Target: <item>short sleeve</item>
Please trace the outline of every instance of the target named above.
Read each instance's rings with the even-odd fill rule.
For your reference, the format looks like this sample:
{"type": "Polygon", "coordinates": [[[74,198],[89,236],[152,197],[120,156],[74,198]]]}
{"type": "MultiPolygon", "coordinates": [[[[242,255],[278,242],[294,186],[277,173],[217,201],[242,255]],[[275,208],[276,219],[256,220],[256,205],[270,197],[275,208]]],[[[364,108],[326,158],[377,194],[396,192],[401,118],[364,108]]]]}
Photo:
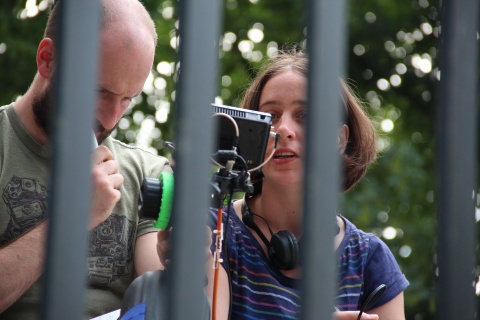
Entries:
{"type": "Polygon", "coordinates": [[[140,219],[137,226],[137,235],[136,233],[137,238],[138,238],[143,235],[148,233],[160,231],[156,228],[153,225],[153,224],[152,220],[150,220],[140,219]]]}
{"type": "Polygon", "coordinates": [[[385,243],[381,239],[371,234],[370,243],[370,248],[366,263],[364,275],[364,282],[363,295],[360,302],[363,303],[363,300],[380,285],[384,283],[387,287],[385,292],[379,300],[373,305],[371,309],[378,307],[388,302],[405,290],[409,283],[405,276],[401,271],[399,266],[392,253],[385,243]]]}

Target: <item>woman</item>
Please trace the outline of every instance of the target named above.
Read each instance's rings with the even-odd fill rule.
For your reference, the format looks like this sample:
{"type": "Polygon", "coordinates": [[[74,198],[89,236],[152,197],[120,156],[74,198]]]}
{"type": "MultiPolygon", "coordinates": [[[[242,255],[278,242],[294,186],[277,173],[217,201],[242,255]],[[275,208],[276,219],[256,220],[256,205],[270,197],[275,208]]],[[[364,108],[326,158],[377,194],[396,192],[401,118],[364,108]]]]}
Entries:
{"type": "MultiPolygon", "coordinates": [[[[305,138],[307,75],[308,60],[303,54],[292,50],[281,53],[262,69],[247,90],[241,105],[245,108],[271,113],[274,129],[280,136],[274,155],[252,179],[256,190],[241,200],[233,201],[227,223],[227,213],[223,212],[223,222],[226,230],[224,247],[222,252],[223,258],[218,284],[215,312],[218,319],[226,319],[230,309],[232,319],[295,319],[300,317],[301,301],[299,297],[298,281],[301,271],[298,261],[297,239],[302,239],[302,194],[305,151],[305,138]],[[272,247],[278,246],[277,237],[282,235],[279,251],[283,251],[282,242],[293,248],[292,252],[272,254],[272,247]],[[231,284],[231,295],[229,289],[229,280],[231,284]]],[[[383,284],[388,287],[384,294],[361,319],[374,319],[391,320],[404,319],[403,292],[408,283],[387,246],[377,237],[359,230],[343,216],[337,215],[336,220],[339,230],[334,240],[338,275],[338,288],[335,306],[339,311],[334,313],[336,319],[356,319],[360,306],[371,292],[383,284]]],[[[344,161],[344,173],[343,190],[348,192],[364,175],[367,168],[376,158],[375,132],[369,119],[346,85],[342,84],[342,97],[346,121],[339,130],[339,149],[344,161]]],[[[212,211],[210,228],[216,228],[217,213],[212,211]]],[[[268,142],[267,156],[273,151],[273,142],[268,142]]]]}

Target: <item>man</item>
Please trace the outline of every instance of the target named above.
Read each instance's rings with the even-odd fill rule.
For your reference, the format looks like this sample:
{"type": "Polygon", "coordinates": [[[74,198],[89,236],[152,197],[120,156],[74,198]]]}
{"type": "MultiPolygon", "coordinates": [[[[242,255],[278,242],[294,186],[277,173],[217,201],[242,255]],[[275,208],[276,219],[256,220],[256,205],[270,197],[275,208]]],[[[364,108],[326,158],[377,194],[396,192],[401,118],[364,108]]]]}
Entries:
{"type": "MultiPolygon", "coordinates": [[[[109,137],[134,97],[140,94],[153,63],[157,37],[153,21],[139,0],[102,0],[101,11],[102,22],[100,34],[101,50],[95,132],[100,146],[93,152],[92,193],[93,201],[89,227],[87,268],[88,272],[88,286],[86,294],[87,316],[92,317],[120,308],[124,292],[134,277],[151,270],[162,268],[156,250],[157,237],[150,222],[138,222],[137,201],[141,183],[145,177],[157,177],[161,171],[172,172],[166,159],[122,143],[109,137]]],[[[46,232],[48,224],[49,147],[48,114],[50,107],[50,95],[56,66],[54,28],[58,20],[58,6],[54,6],[48,21],[44,38],[39,45],[36,57],[38,71],[28,91],[17,101],[0,109],[0,319],[33,319],[39,315],[42,289],[41,285],[45,253],[46,232]]]]}

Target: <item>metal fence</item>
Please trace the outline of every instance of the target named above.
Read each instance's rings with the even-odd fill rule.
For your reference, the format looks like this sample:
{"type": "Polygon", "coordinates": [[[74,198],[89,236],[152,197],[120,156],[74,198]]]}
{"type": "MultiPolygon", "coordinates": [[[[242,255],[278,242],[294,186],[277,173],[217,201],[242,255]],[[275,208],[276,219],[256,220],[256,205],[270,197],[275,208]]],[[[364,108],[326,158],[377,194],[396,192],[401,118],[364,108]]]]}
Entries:
{"type": "MultiPolygon", "coordinates": [[[[86,247],[86,230],[89,208],[89,156],[91,148],[91,124],[93,116],[97,43],[98,19],[98,4],[96,0],[61,1],[63,18],[59,42],[60,70],[69,70],[59,75],[57,116],[70,125],[58,127],[54,144],[54,165],[46,273],[46,292],[42,315],[43,319],[83,319],[84,267],[86,247]],[[65,294],[64,283],[68,283],[69,294],[65,294]]],[[[476,308],[472,282],[473,278],[475,237],[474,205],[472,197],[476,174],[476,158],[478,110],[477,97],[478,1],[450,0],[443,3],[440,95],[438,125],[439,165],[438,170],[439,270],[438,305],[440,319],[473,319],[476,308]]],[[[182,69],[179,82],[176,129],[178,142],[174,207],[181,213],[192,207],[208,207],[208,195],[197,192],[206,189],[204,183],[209,178],[208,147],[212,142],[208,115],[199,108],[188,107],[194,104],[208,105],[212,101],[216,87],[219,31],[222,17],[222,2],[218,0],[182,0],[180,4],[181,37],[180,58],[182,69]]],[[[311,253],[306,257],[303,287],[303,319],[329,319],[334,292],[333,232],[329,226],[337,206],[337,191],[330,188],[339,178],[336,150],[336,124],[339,120],[338,108],[320,109],[311,108],[307,131],[307,153],[306,168],[309,174],[305,182],[305,250],[311,253]],[[311,190],[322,190],[315,203],[322,203],[322,215],[312,214],[314,197],[311,190]],[[309,250],[313,243],[322,244],[320,250],[309,250]],[[321,137],[314,145],[308,136],[321,137]],[[313,163],[329,164],[318,168],[313,163]]],[[[308,50],[315,59],[311,59],[309,87],[321,88],[317,93],[309,89],[309,105],[322,105],[319,100],[329,105],[340,104],[338,79],[344,68],[346,29],[345,0],[310,0],[308,4],[308,50]]],[[[176,264],[172,274],[170,319],[195,319],[202,311],[201,299],[204,271],[191,269],[187,263],[204,259],[202,251],[204,216],[180,214],[189,221],[178,221],[173,241],[176,264]]]]}
{"type": "Polygon", "coordinates": [[[475,189],[477,176],[476,172],[478,137],[478,104],[477,100],[478,84],[478,20],[479,8],[478,1],[460,0],[452,0],[443,2],[441,31],[442,39],[440,51],[441,58],[440,62],[441,76],[439,95],[437,126],[438,148],[438,184],[437,188],[438,200],[438,247],[437,251],[439,271],[438,296],[438,319],[474,319],[476,311],[474,289],[472,285],[475,259],[476,225],[474,214],[475,210],[475,189]]]}

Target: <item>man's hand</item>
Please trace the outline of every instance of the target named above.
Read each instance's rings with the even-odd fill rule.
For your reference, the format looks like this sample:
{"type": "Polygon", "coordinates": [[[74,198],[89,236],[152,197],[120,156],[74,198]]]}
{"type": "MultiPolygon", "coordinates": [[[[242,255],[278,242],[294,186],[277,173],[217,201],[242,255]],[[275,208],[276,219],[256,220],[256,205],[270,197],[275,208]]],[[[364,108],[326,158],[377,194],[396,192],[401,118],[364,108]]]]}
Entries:
{"type": "Polygon", "coordinates": [[[96,149],[95,149],[92,156],[93,166],[91,175],[92,179],[92,210],[89,228],[92,229],[109,217],[118,201],[120,200],[121,196],[119,189],[122,185],[124,181],[124,177],[119,172],[119,165],[117,161],[113,159],[113,155],[107,147],[103,146],[100,146],[96,149]]]}
{"type": "Polygon", "coordinates": [[[165,269],[166,270],[168,269],[170,260],[169,259],[169,252],[170,244],[169,246],[170,240],[169,242],[171,232],[171,228],[170,230],[159,230],[157,233],[157,252],[160,259],[160,261],[162,265],[165,269]]]}

